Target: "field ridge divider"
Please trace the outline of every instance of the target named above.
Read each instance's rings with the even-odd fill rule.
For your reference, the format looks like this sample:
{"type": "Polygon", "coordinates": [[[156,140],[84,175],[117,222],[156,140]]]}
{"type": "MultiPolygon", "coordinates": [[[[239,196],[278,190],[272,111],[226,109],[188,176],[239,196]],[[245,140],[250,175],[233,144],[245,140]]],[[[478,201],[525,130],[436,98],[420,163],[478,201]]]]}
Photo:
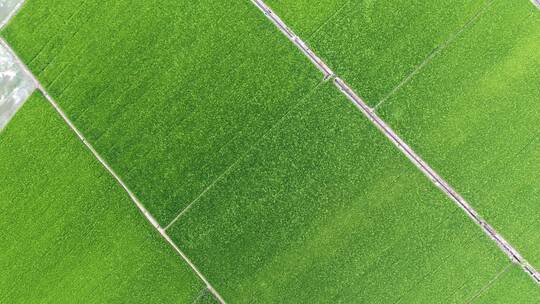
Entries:
{"type": "MultiPolygon", "coordinates": [[[[334,84],[340,91],[345,96],[399,149],[433,184],[443,192],[477,224],[487,236],[491,238],[505,254],[509,257],[511,261],[521,266],[524,272],[528,274],[536,283],[540,285],[540,273],[505,239],[486,221],[482,218],[476,210],[452,187],[411,148],[377,115],[374,109],[370,107],[340,78],[336,75],[332,73],[328,78],[333,78],[334,84]]],[[[287,34],[289,30],[284,32],[283,28],[288,29],[287,25],[279,18],[263,0],[251,0],[267,17],[271,21],[295,44],[302,40],[295,35],[293,39],[287,34]]],[[[312,51],[309,53],[303,52],[309,59],[313,61],[311,57],[312,51]]],[[[323,61],[319,59],[321,66],[328,66],[323,61]]],[[[314,58],[318,58],[313,52],[314,58]]]]}
{"type": "Polygon", "coordinates": [[[153,216],[140,201],[121,178],[95,149],[78,128],[74,124],[50,95],[38,79],[33,74],[30,70],[18,56],[10,45],[5,41],[3,37],[0,37],[0,44],[8,50],[12,55],[17,63],[21,66],[23,70],[35,83],[36,88],[41,92],[59,115],[91,153],[97,160],[115,180],[129,196],[131,200],[148,221],[158,232],[163,239],[170,245],[206,286],[206,287],[220,303],[226,304],[223,298],[183,251],[178,246],[170,237],[153,216]]]}

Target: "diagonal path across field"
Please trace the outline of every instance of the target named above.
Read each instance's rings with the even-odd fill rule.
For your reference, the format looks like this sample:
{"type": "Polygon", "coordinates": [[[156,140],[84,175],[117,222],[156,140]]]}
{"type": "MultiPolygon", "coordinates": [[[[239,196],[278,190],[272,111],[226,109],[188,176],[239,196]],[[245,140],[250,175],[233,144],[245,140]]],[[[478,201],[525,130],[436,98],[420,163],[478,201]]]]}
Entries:
{"type": "MultiPolygon", "coordinates": [[[[31,2],[32,8],[4,33],[47,90],[49,101],[109,174],[120,184],[150,224],[200,277],[210,292],[200,291],[195,301],[211,293],[223,302],[222,295],[230,302],[306,303],[367,301],[377,303],[409,302],[422,303],[466,302],[480,292],[479,300],[491,297],[512,269],[529,281],[470,220],[460,215],[459,205],[515,262],[522,258],[432,169],[383,122],[322,59],[262,2],[197,3],[163,2],[157,7],[149,4],[117,1],[58,3],[58,15],[47,13],[46,2],[31,2]],[[33,23],[41,22],[50,28],[35,34],[33,23]],[[361,119],[352,104],[360,108],[368,119],[361,119]],[[386,140],[385,136],[398,146],[407,159],[386,140]],[[323,73],[323,82],[309,63],[323,73]],[[240,19],[227,17],[232,14],[244,16],[240,19]],[[265,20],[256,7],[272,21],[265,20]],[[279,31],[290,40],[283,41],[279,31]]],[[[337,12],[344,12],[345,5],[336,5],[337,12]]],[[[469,1],[473,10],[480,1],[469,1]]]]}
{"type": "Polygon", "coordinates": [[[24,68],[26,73],[33,79],[37,88],[70,128],[77,136],[80,140],[105,169],[126,192],[132,201],[150,224],[152,225],[163,238],[178,254],[191,268],[204,283],[206,287],[215,297],[220,303],[226,303],[223,299],[204,275],[199,270],[179,247],[167,234],[165,230],[161,227],[157,221],[139,200],[120,177],[95,149],[76,126],[72,122],[48,93],[39,81],[30,71],[26,66],[17,56],[8,44],[0,36],[0,45],[11,52],[17,63],[24,68]]]}
{"type": "MultiPolygon", "coordinates": [[[[540,274],[524,259],[522,255],[474,210],[467,201],[442,178],[405,143],[370,107],[366,105],[360,97],[354,92],[349,87],[343,80],[336,76],[334,82],[339,89],[359,108],[366,117],[376,125],[395,146],[399,149],[432,181],[435,186],[439,188],[451,198],[477,225],[481,227],[485,234],[495,241],[501,249],[511,260],[520,265],[523,269],[536,283],[540,284],[540,274]]],[[[276,24],[280,23],[278,28],[288,28],[280,18],[274,18],[275,13],[261,0],[252,0],[252,2],[276,24]]],[[[286,33],[296,40],[301,40],[288,29],[286,33]]]]}

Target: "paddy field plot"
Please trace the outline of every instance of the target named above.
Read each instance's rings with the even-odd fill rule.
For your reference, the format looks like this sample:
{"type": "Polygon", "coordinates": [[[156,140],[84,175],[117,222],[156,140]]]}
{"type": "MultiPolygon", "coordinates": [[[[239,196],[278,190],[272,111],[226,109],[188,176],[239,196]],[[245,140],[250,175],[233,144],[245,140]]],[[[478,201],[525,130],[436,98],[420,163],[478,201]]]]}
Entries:
{"type": "Polygon", "coordinates": [[[0,303],[192,303],[205,287],[192,272],[165,243],[134,207],[128,197],[81,143],[41,95],[35,94],[23,107],[13,120],[0,135],[0,174],[1,178],[0,197],[0,242],[3,246],[0,255],[0,303]]]}
{"type": "Polygon", "coordinates": [[[540,12],[527,1],[500,1],[494,3],[482,19],[444,51],[421,73],[380,107],[379,112],[405,138],[470,201],[473,206],[515,246],[533,265],[540,266],[540,207],[538,200],[540,185],[538,161],[540,157],[538,137],[540,133],[538,122],[540,118],[540,12]]]}
{"type": "Polygon", "coordinates": [[[51,1],[30,1],[3,34],[17,52],[78,127],[145,204],[164,227],[234,161],[247,148],[289,110],[304,95],[320,81],[318,73],[309,66],[293,46],[281,42],[282,38],[248,1],[216,2],[161,1],[159,6],[147,1],[73,1],[62,3],[51,1]],[[36,31],[35,24],[41,24],[36,31]],[[243,18],[232,17],[240,14],[243,18]]]}
{"type": "MultiPolygon", "coordinates": [[[[1,34],[77,127],[157,219],[160,224],[228,303],[507,303],[527,303],[539,296],[540,289],[450,200],[397,149],[299,52],[250,1],[129,1],[73,1],[31,0],[1,34]]],[[[344,79],[424,158],[459,190],[476,208],[538,266],[538,227],[536,130],[538,86],[540,12],[529,2],[462,0],[450,2],[402,1],[271,1],[267,3],[344,79]]],[[[35,95],[0,136],[0,168],[6,177],[21,172],[0,196],[15,198],[5,201],[6,242],[13,244],[5,261],[16,261],[2,281],[19,274],[19,281],[35,287],[47,298],[69,302],[71,294],[83,299],[99,288],[96,303],[122,301],[201,303],[216,301],[194,274],[146,222],[126,196],[40,95],[35,95]],[[26,226],[16,230],[17,215],[26,226]],[[68,252],[58,265],[54,263],[63,251],[68,252]],[[48,276],[35,275],[33,264],[48,276]],[[39,240],[20,245],[19,238],[39,240]],[[21,184],[29,190],[17,191],[21,184]]],[[[24,302],[27,293],[8,282],[8,297],[24,302]]]]}
{"type": "Polygon", "coordinates": [[[511,263],[492,242],[451,202],[440,192],[365,119],[358,115],[357,110],[328,82],[312,93],[297,110],[290,113],[220,180],[168,230],[171,236],[215,284],[215,288],[231,303],[355,303],[391,303],[399,300],[405,303],[434,303],[463,302],[511,263]]]}

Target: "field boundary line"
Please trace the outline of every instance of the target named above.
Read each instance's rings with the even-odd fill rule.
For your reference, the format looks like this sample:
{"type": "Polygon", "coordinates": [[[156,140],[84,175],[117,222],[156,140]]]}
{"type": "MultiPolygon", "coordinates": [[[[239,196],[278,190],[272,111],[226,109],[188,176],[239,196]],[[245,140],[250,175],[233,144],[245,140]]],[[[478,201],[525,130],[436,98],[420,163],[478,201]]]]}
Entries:
{"type": "Polygon", "coordinates": [[[22,7],[26,2],[26,0],[20,0],[16,5],[6,17],[0,24],[0,31],[3,30],[3,29],[16,14],[20,11],[22,7]]]}
{"type": "MultiPolygon", "coordinates": [[[[534,269],[512,245],[507,241],[486,221],[481,217],[477,211],[473,209],[471,205],[413,150],[375,113],[375,110],[369,107],[343,80],[336,75],[332,75],[334,84],[364,115],[425,175],[426,175],[433,184],[443,192],[477,224],[488,237],[492,239],[505,254],[509,257],[511,261],[519,265],[536,283],[540,285],[540,273],[534,269]]],[[[294,42],[287,33],[282,28],[289,29],[262,0],[252,0],[252,1],[289,39],[294,42]],[[275,24],[278,22],[282,23],[279,25],[275,24]]],[[[324,62],[321,63],[326,66],[324,62]]]]}
{"type": "Polygon", "coordinates": [[[8,43],[4,39],[3,37],[0,37],[0,44],[14,56],[15,60],[35,83],[37,90],[39,90],[60,116],[86,147],[98,161],[123,189],[127,193],[131,200],[148,221],[158,232],[165,241],[174,249],[196,274],[206,287],[220,303],[226,303],[221,296],[207,279],[179,247],[175,243],[148,210],[144,206],[121,178],[95,149],[89,142],[82,133],[67,116],[52,97],[49,94],[41,83],[33,74],[30,70],[22,61],[8,43]]]}
{"type": "Polygon", "coordinates": [[[334,13],[321,23],[321,25],[316,28],[313,32],[309,33],[308,39],[312,38],[313,37],[319,33],[327,24],[331,22],[340,15],[344,8],[350,4],[351,2],[351,0],[346,0],[342,5],[342,6],[337,9],[334,13]]]}

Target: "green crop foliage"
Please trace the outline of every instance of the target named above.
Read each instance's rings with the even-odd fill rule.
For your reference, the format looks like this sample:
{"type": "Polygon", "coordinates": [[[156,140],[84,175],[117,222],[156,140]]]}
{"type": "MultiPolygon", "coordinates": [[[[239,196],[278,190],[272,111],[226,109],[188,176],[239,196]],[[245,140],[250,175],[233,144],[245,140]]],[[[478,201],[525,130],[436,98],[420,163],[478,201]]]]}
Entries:
{"type": "Polygon", "coordinates": [[[481,291],[477,292],[473,298],[468,302],[474,304],[510,303],[536,303],[540,297],[540,288],[531,279],[524,276],[521,268],[517,266],[512,266],[499,275],[493,278],[493,280],[487,283],[485,287],[481,291]]]}
{"type": "Polygon", "coordinates": [[[41,95],[35,94],[0,135],[0,175],[2,180],[0,190],[0,266],[0,303],[192,303],[204,286],[181,259],[161,238],[138,211],[125,193],[95,159],[41,95]]]}
{"type": "Polygon", "coordinates": [[[279,0],[269,0],[268,4],[295,30],[300,28],[302,37],[313,49],[337,74],[348,82],[366,102],[372,106],[384,98],[423,62],[431,54],[453,36],[457,32],[468,27],[469,20],[484,10],[490,0],[424,1],[420,0],[384,1],[363,0],[359,1],[346,1],[328,0],[332,5],[312,4],[317,1],[279,0]],[[335,10],[331,13],[320,6],[331,7],[335,10]],[[313,20],[322,20],[314,24],[313,20]]]}
{"type": "MultiPolygon", "coordinates": [[[[320,74],[250,1],[228,1],[30,0],[2,34],[89,141],[165,227],[184,209],[185,213],[166,231],[229,303],[493,303],[498,295],[524,303],[538,295],[531,280],[500,251],[469,218],[416,168],[329,83],[322,83],[320,74]],[[524,294],[517,295],[513,288],[524,288],[524,294]]],[[[310,1],[272,0],[267,2],[373,107],[403,81],[408,80],[378,108],[380,115],[522,252],[537,265],[540,237],[528,232],[538,230],[538,181],[540,172],[536,124],[540,74],[539,12],[528,1],[476,0],[440,1],[310,1]],[[406,78],[425,61],[425,65],[411,79],[406,78]]],[[[0,190],[1,206],[0,243],[8,244],[0,259],[0,299],[9,302],[81,302],[214,303],[215,299],[142,217],[123,192],[40,96],[34,96],[0,136],[0,175],[11,178],[0,190]]]]}
{"type": "Polygon", "coordinates": [[[202,191],[209,186],[208,182],[225,172],[232,162],[290,109],[300,97],[306,94],[322,77],[308,62],[249,1],[160,1],[158,5],[151,1],[94,1],[30,1],[3,34],[68,115],[163,225],[167,224],[202,191]]]}
{"type": "Polygon", "coordinates": [[[232,303],[391,303],[402,298],[403,303],[439,303],[460,302],[469,297],[510,262],[486,236],[450,201],[439,191],[403,156],[329,83],[314,92],[269,133],[219,181],[169,229],[169,233],[211,280],[226,299],[232,303]]]}
{"type": "Polygon", "coordinates": [[[540,94],[540,41],[537,36],[540,29],[540,12],[530,3],[523,1],[500,1],[495,3],[484,17],[435,60],[420,74],[381,107],[382,116],[437,170],[466,197],[475,208],[535,265],[540,265],[540,236],[534,232],[540,229],[540,206],[537,201],[540,175],[538,141],[540,115],[538,101],[540,94]]]}

